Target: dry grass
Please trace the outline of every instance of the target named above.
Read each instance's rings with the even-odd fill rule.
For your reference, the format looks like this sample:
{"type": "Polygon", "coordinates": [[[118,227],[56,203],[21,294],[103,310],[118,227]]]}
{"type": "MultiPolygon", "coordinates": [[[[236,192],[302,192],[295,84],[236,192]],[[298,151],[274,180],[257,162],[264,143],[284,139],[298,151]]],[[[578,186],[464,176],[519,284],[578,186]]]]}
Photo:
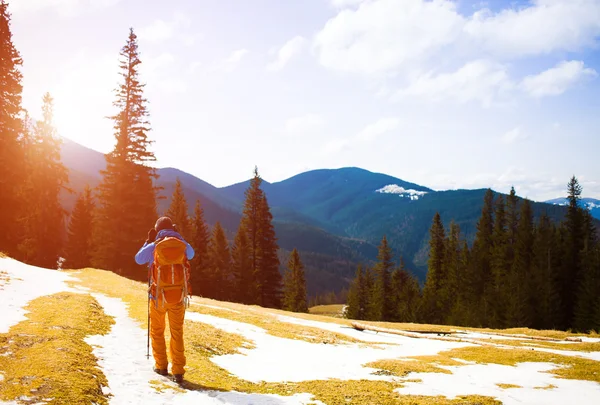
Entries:
{"type": "Polygon", "coordinates": [[[333,304],[331,305],[322,305],[316,306],[309,308],[309,313],[315,315],[319,315],[328,316],[336,318],[343,318],[343,309],[344,305],[338,304],[333,304]]]}
{"type": "Polygon", "coordinates": [[[524,348],[545,348],[558,350],[590,352],[600,352],[600,342],[573,342],[565,343],[546,341],[519,340],[501,339],[495,339],[491,342],[498,344],[524,348]]]}
{"type": "Polygon", "coordinates": [[[452,374],[449,370],[441,368],[429,362],[411,359],[387,359],[365,364],[366,367],[376,368],[383,372],[375,373],[379,375],[391,375],[401,377],[405,377],[410,373],[439,373],[452,374]]]}
{"type": "Polygon", "coordinates": [[[504,389],[520,388],[524,388],[523,387],[518,385],[505,383],[497,383],[496,385],[501,388],[504,389]]]}
{"type": "Polygon", "coordinates": [[[558,387],[552,384],[549,384],[549,385],[541,387],[534,387],[534,389],[547,390],[554,389],[558,387]]]}
{"type": "Polygon", "coordinates": [[[32,300],[26,308],[28,319],[13,326],[7,334],[0,334],[0,368],[4,374],[4,380],[0,386],[0,399],[6,401],[27,398],[31,403],[43,401],[48,404],[83,403],[107,404],[107,398],[103,395],[101,387],[107,385],[106,378],[97,366],[97,362],[89,345],[84,342],[86,335],[107,334],[114,320],[103,313],[102,307],[91,296],[70,293],[61,293],[32,300]]]}

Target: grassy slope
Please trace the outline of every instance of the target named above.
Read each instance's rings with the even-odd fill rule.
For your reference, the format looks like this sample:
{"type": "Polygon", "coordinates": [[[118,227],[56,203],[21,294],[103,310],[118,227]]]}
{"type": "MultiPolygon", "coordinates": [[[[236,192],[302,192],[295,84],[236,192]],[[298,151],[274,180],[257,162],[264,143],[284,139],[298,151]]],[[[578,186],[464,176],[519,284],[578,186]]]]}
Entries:
{"type": "MultiPolygon", "coordinates": [[[[490,363],[511,365],[529,361],[555,362],[559,367],[551,372],[559,377],[600,382],[600,362],[516,348],[512,350],[484,347],[470,347],[442,352],[435,356],[420,356],[409,360],[390,359],[364,365],[378,369],[378,374],[399,376],[399,382],[369,381],[308,381],[297,383],[252,383],[240,379],[211,362],[212,356],[239,352],[242,347],[252,348],[254,344],[240,335],[224,332],[210,325],[187,320],[185,324],[186,352],[188,363],[186,377],[192,388],[287,395],[308,392],[327,404],[492,404],[498,402],[490,398],[473,396],[449,400],[438,397],[401,396],[393,391],[405,382],[418,380],[419,372],[452,372],[439,366],[460,366],[458,359],[486,364],[490,363]]],[[[107,403],[100,389],[106,382],[88,345],[83,342],[84,336],[108,332],[112,319],[106,316],[92,297],[86,294],[62,293],[32,301],[28,308],[28,319],[12,327],[8,334],[0,335],[0,354],[11,352],[10,356],[0,356],[0,370],[4,370],[4,380],[0,390],[0,400],[13,400],[24,394],[36,400],[46,398],[57,398],[73,402],[73,398],[90,398],[97,403],[107,403]]],[[[282,322],[276,319],[276,315],[292,316],[304,319],[350,325],[351,321],[326,315],[294,314],[283,311],[198,298],[194,298],[194,304],[189,310],[260,326],[274,336],[304,340],[315,343],[353,344],[356,340],[346,336],[316,328],[282,322]]],[[[145,284],[124,279],[110,272],[91,269],[72,272],[81,281],[81,285],[106,295],[122,299],[128,306],[129,315],[140,324],[140,328],[146,328],[146,313],[145,284]]],[[[409,324],[378,324],[382,326],[416,330],[437,328],[448,331],[453,327],[409,324]]],[[[567,332],[519,330],[514,332],[535,335],[567,336],[567,332]]],[[[152,384],[160,391],[173,388],[155,380],[152,384]]],[[[526,344],[538,344],[542,347],[553,347],[556,343],[527,341],[526,344]]],[[[596,344],[583,343],[580,350],[597,350],[596,344]]],[[[329,313],[324,307],[315,311],[324,314],[329,313]]],[[[578,347],[576,343],[569,343],[570,348],[578,347]]]]}

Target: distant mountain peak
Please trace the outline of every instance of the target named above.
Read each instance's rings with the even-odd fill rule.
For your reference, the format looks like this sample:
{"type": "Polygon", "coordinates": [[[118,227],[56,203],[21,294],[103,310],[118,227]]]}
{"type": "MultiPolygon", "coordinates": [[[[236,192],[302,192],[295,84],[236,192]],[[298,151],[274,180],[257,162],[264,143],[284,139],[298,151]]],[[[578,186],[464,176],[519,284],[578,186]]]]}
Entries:
{"type": "Polygon", "coordinates": [[[406,189],[396,184],[390,184],[376,190],[375,192],[387,194],[395,194],[401,197],[405,197],[411,200],[417,200],[421,197],[428,193],[425,191],[419,191],[412,189],[406,189]]]}

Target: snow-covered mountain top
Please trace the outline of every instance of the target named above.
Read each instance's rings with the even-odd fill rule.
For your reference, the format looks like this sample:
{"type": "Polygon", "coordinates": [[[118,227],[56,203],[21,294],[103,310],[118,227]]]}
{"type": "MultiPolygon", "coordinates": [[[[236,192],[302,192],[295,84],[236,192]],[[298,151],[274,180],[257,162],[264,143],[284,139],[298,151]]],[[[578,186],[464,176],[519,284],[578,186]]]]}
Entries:
{"type": "Polygon", "coordinates": [[[424,191],[419,191],[412,189],[406,189],[398,185],[394,184],[389,184],[375,191],[381,193],[392,194],[396,194],[402,197],[410,198],[412,200],[417,200],[421,197],[428,193],[424,191]]]}
{"type": "MultiPolygon", "coordinates": [[[[586,208],[590,210],[600,208],[600,200],[591,198],[582,198],[581,201],[581,205],[586,207],[586,208]]],[[[547,203],[555,205],[565,206],[569,204],[567,198],[558,198],[554,199],[545,201],[547,203]]]]}

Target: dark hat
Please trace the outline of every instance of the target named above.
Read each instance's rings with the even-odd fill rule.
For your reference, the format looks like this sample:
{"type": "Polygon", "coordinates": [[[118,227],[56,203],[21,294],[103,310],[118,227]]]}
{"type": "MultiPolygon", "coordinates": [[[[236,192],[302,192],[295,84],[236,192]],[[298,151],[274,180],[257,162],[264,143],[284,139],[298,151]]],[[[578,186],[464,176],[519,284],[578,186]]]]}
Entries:
{"type": "Polygon", "coordinates": [[[162,217],[157,220],[155,226],[155,230],[158,232],[165,229],[173,229],[173,225],[172,220],[168,217],[164,216],[166,217],[162,217]]]}

